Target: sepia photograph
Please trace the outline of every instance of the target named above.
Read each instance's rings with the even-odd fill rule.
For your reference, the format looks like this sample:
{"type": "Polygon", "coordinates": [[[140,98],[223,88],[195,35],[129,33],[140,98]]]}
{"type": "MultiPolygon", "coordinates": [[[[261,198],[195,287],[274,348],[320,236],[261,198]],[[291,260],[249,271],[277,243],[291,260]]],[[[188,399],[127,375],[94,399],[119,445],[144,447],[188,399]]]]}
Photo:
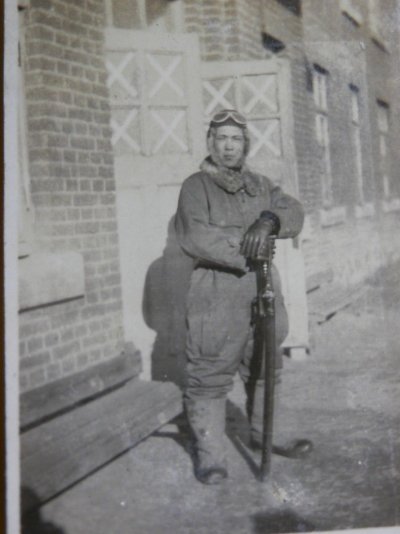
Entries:
{"type": "Polygon", "coordinates": [[[395,534],[400,528],[400,0],[6,0],[4,8],[5,166],[4,205],[7,534],[267,534],[344,531],[395,534]]]}

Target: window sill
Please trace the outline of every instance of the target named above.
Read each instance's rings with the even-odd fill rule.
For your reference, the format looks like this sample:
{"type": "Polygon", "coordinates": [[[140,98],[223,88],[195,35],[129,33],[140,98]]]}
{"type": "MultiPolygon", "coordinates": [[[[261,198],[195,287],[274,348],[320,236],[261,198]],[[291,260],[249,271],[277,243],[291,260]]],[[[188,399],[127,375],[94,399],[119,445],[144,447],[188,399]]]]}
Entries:
{"type": "Polygon", "coordinates": [[[390,48],[388,42],[384,37],[380,31],[373,27],[371,27],[370,30],[370,37],[373,42],[377,46],[382,50],[385,52],[390,53],[390,48]]]}
{"type": "Polygon", "coordinates": [[[30,243],[24,240],[20,240],[18,244],[18,258],[19,260],[24,258],[28,256],[32,253],[32,248],[30,243]]]}
{"type": "Polygon", "coordinates": [[[385,213],[389,213],[395,211],[399,211],[400,209],[400,198],[394,198],[390,200],[383,200],[382,203],[382,211],[385,213]]]}
{"type": "Polygon", "coordinates": [[[352,4],[350,0],[340,0],[340,5],[342,13],[344,13],[352,22],[358,26],[361,26],[364,21],[363,17],[360,11],[352,4]]]}
{"type": "Polygon", "coordinates": [[[371,203],[366,203],[364,204],[355,206],[355,215],[357,219],[365,218],[374,216],[375,212],[375,208],[373,204],[371,203]]]}
{"type": "Polygon", "coordinates": [[[66,252],[64,253],[35,253],[19,260],[19,310],[21,311],[42,306],[50,305],[59,302],[76,298],[83,297],[84,293],[84,269],[83,258],[79,253],[73,252],[66,252]]]}
{"type": "Polygon", "coordinates": [[[320,222],[322,227],[328,227],[344,223],[346,221],[347,211],[345,206],[336,206],[338,207],[325,208],[320,211],[320,222]]]}
{"type": "Polygon", "coordinates": [[[301,241],[303,242],[312,241],[313,237],[312,227],[310,217],[306,215],[304,219],[304,222],[303,227],[301,233],[301,241]]]}

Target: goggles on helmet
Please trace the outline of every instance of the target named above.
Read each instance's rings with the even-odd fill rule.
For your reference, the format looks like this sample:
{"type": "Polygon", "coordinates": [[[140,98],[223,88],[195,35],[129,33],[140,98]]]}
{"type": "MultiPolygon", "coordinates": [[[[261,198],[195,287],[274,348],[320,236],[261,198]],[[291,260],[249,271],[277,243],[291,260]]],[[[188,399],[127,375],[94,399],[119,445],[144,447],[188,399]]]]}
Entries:
{"type": "Polygon", "coordinates": [[[247,122],[246,118],[241,114],[235,110],[224,109],[214,114],[214,115],[211,119],[211,124],[222,124],[230,119],[240,126],[246,126],[247,122]]]}

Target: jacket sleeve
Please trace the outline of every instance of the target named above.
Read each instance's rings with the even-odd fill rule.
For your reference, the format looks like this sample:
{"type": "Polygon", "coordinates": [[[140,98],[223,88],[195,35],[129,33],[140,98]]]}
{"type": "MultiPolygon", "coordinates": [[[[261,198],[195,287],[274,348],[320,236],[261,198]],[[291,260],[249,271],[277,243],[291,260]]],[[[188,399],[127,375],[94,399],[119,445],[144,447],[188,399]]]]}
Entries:
{"type": "Polygon", "coordinates": [[[268,210],[277,216],[280,222],[280,230],[278,234],[278,238],[292,238],[297,236],[300,232],[303,226],[304,218],[304,211],[300,202],[289,195],[285,194],[279,186],[275,186],[270,183],[271,204],[268,210]]]}
{"type": "Polygon", "coordinates": [[[236,227],[230,227],[222,228],[209,222],[208,201],[205,189],[202,181],[193,176],[184,183],[181,190],[175,222],[176,233],[178,241],[185,252],[192,257],[207,263],[240,271],[246,273],[246,259],[239,253],[243,229],[236,227]]]}

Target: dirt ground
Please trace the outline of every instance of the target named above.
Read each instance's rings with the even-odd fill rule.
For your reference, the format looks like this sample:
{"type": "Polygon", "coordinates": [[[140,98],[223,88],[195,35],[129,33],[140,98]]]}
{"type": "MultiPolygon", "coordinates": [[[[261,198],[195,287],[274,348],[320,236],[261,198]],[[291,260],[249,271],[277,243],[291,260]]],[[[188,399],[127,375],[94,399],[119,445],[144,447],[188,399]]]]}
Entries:
{"type": "Polygon", "coordinates": [[[229,471],[229,479],[219,486],[206,487],[193,478],[191,459],[186,451],[184,438],[170,425],[118,458],[43,507],[26,532],[60,534],[215,534],[299,532],[400,525],[400,412],[399,408],[400,358],[400,266],[398,265],[375,277],[359,301],[322,324],[313,326],[312,352],[304,362],[286,359],[276,422],[276,444],[297,437],[307,437],[314,442],[314,451],[307,459],[295,460],[273,454],[271,479],[268,483],[260,483],[256,477],[258,456],[247,449],[247,426],[244,415],[244,395],[239,381],[230,397],[227,420],[229,471]]]}

